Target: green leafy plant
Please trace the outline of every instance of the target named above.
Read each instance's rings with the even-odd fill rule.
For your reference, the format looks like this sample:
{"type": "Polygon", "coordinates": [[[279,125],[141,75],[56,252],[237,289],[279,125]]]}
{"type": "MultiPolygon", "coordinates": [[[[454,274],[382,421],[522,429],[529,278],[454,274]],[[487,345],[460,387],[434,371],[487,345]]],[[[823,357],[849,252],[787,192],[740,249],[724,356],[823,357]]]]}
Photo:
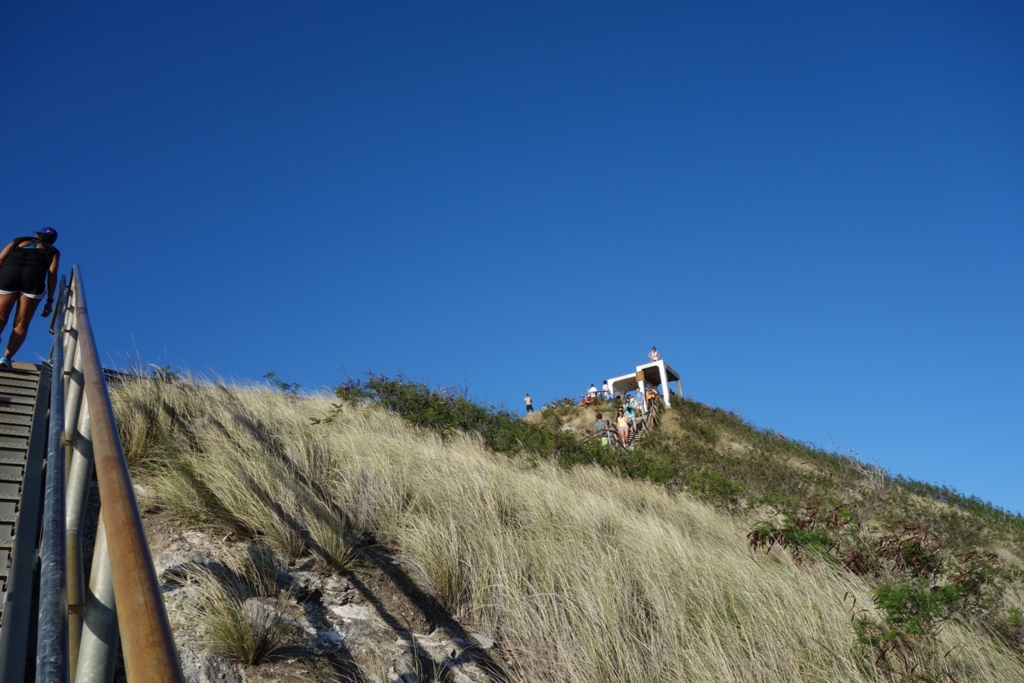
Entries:
{"type": "Polygon", "coordinates": [[[372,373],[366,381],[351,380],[338,387],[335,392],[341,403],[335,405],[330,414],[322,418],[314,418],[313,423],[330,423],[345,404],[355,404],[371,401],[399,415],[411,424],[437,432],[446,437],[459,433],[474,433],[479,435],[488,449],[502,454],[516,454],[524,451],[555,458],[565,464],[602,461],[610,457],[606,448],[593,441],[582,440],[574,435],[543,424],[534,424],[522,420],[508,411],[479,403],[469,398],[466,390],[455,387],[429,388],[426,384],[412,381],[400,376],[394,379],[372,373]]]}
{"type": "Polygon", "coordinates": [[[298,391],[302,384],[285,382],[278,377],[275,371],[271,371],[264,374],[263,376],[274,389],[282,393],[293,397],[298,395],[298,391]]]}
{"type": "Polygon", "coordinates": [[[799,514],[784,516],[781,522],[766,520],[757,523],[747,537],[748,543],[752,550],[763,549],[770,551],[772,547],[777,545],[790,551],[798,563],[803,561],[804,557],[810,554],[820,558],[828,557],[837,558],[843,556],[838,551],[840,543],[834,531],[842,528],[848,524],[852,516],[848,509],[838,507],[826,513],[819,513],[818,508],[807,506],[799,514]]]}
{"type": "Polygon", "coordinates": [[[151,376],[153,380],[166,383],[173,383],[181,380],[181,374],[172,369],[171,365],[156,366],[158,365],[151,365],[151,376]]]}
{"type": "Polygon", "coordinates": [[[905,670],[908,655],[923,642],[933,642],[943,625],[952,620],[979,621],[997,633],[1001,627],[1012,641],[1013,612],[1005,611],[1004,597],[1009,577],[1003,563],[994,555],[975,552],[953,553],[927,528],[915,523],[900,523],[877,539],[877,557],[891,576],[873,590],[877,615],[862,613],[852,620],[859,642],[873,649],[879,662],[887,662],[893,654],[905,670]]]}
{"type": "Polygon", "coordinates": [[[911,662],[912,656],[924,643],[933,644],[942,626],[952,620],[980,621],[1009,644],[1019,643],[1021,614],[1005,609],[1003,598],[1010,579],[1004,566],[994,555],[975,552],[954,553],[928,528],[918,523],[898,522],[866,545],[861,534],[845,533],[854,517],[852,510],[840,507],[823,514],[809,505],[796,515],[784,516],[781,521],[765,520],[757,523],[747,537],[750,548],[769,551],[776,546],[787,549],[799,564],[810,557],[827,561],[838,561],[855,573],[884,578],[872,591],[876,613],[854,610],[851,616],[858,642],[874,652],[876,663],[909,680],[929,680],[919,664],[911,662]]]}
{"type": "Polygon", "coordinates": [[[1020,609],[1016,607],[1010,607],[1000,619],[995,620],[991,627],[994,634],[1010,647],[1020,652],[1024,651],[1024,615],[1020,609]]]}

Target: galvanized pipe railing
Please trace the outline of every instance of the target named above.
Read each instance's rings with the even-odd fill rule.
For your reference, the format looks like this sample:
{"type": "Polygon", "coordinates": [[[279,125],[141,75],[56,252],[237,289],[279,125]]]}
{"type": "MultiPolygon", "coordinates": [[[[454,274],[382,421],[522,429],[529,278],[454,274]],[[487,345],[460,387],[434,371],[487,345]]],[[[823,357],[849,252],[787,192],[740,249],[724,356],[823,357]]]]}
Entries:
{"type": "Polygon", "coordinates": [[[85,612],[88,616],[88,621],[82,631],[78,655],[78,662],[74,683],[112,683],[118,648],[118,625],[114,599],[111,564],[107,548],[105,529],[101,515],[97,532],[88,595],[85,612]]]}
{"type": "MultiPolygon", "coordinates": [[[[42,530],[40,550],[40,588],[36,669],[36,683],[62,683],[68,679],[67,601],[64,504],[65,458],[63,447],[64,386],[62,381],[64,350],[63,339],[55,338],[51,349],[50,360],[52,374],[42,530]]],[[[63,314],[63,294],[53,315],[58,316],[63,314]]]]}
{"type": "Polygon", "coordinates": [[[67,511],[68,585],[72,671],[74,683],[101,683],[112,679],[118,632],[128,681],[181,682],[183,678],[119,437],[88,314],[80,269],[75,265],[67,295],[67,314],[60,346],[67,354],[71,367],[60,382],[55,368],[53,386],[68,389],[67,426],[50,438],[70,458],[67,511]],[[90,576],[90,594],[86,596],[81,568],[81,531],[93,467],[100,488],[101,516],[90,576]]]}
{"type": "Polygon", "coordinates": [[[84,379],[82,373],[81,349],[77,344],[78,337],[75,322],[76,301],[75,290],[68,289],[62,332],[66,358],[72,361],[65,364],[64,379],[66,398],[63,439],[67,465],[66,535],[69,667],[72,680],[77,680],[77,667],[86,599],[83,559],[82,537],[86,520],[89,489],[93,473],[93,458],[91,438],[91,422],[84,394],[84,379]]]}

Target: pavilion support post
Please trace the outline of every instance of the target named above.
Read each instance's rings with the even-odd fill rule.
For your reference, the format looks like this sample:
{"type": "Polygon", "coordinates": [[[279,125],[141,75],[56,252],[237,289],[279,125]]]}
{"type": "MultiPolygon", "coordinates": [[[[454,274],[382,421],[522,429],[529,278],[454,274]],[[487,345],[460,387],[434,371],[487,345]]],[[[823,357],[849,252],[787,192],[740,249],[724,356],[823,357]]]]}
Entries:
{"type": "Polygon", "coordinates": [[[665,361],[658,361],[657,365],[660,373],[661,385],[664,403],[666,407],[670,407],[670,394],[669,383],[664,362],[665,361]]]}

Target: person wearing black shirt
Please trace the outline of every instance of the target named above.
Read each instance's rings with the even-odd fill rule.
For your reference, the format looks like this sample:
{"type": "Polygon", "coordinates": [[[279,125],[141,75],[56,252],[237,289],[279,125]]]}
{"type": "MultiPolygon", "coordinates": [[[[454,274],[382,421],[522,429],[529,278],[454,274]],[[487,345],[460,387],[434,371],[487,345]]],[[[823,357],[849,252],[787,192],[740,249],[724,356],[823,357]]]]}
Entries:
{"type": "Polygon", "coordinates": [[[46,297],[42,317],[48,316],[52,311],[60,253],[53,245],[57,238],[57,232],[52,228],[45,228],[32,237],[17,237],[0,252],[0,334],[5,329],[12,310],[16,311],[6,350],[0,360],[0,369],[10,369],[12,356],[18,351],[24,341],[32,318],[40,302],[46,297]]]}

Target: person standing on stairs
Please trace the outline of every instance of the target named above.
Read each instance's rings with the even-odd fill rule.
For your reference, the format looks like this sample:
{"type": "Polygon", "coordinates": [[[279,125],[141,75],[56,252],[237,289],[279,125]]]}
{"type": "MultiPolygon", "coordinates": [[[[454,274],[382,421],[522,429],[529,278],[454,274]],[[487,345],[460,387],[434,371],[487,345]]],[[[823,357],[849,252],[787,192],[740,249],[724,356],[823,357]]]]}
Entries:
{"type": "Polygon", "coordinates": [[[617,411],[615,422],[616,427],[622,446],[627,446],[629,441],[629,423],[625,415],[624,409],[621,406],[617,411]]]}
{"type": "Polygon", "coordinates": [[[611,445],[610,439],[613,433],[608,420],[603,419],[602,413],[597,413],[593,429],[594,434],[599,438],[602,445],[607,446],[611,445]]]}
{"type": "Polygon", "coordinates": [[[636,405],[633,397],[629,396],[625,403],[624,410],[625,416],[627,420],[629,433],[632,437],[636,429],[635,421],[636,419],[636,405]]]}
{"type": "Polygon", "coordinates": [[[650,410],[654,409],[655,404],[659,397],[657,390],[653,387],[649,386],[646,391],[646,400],[645,400],[647,409],[650,410]]]}
{"type": "Polygon", "coordinates": [[[12,310],[16,308],[14,320],[6,349],[0,360],[0,369],[10,369],[12,357],[21,347],[27,334],[31,320],[40,302],[47,296],[41,316],[46,317],[52,312],[60,253],[53,245],[57,238],[57,231],[48,227],[36,233],[34,237],[17,237],[0,252],[0,334],[5,329],[12,310]]]}

